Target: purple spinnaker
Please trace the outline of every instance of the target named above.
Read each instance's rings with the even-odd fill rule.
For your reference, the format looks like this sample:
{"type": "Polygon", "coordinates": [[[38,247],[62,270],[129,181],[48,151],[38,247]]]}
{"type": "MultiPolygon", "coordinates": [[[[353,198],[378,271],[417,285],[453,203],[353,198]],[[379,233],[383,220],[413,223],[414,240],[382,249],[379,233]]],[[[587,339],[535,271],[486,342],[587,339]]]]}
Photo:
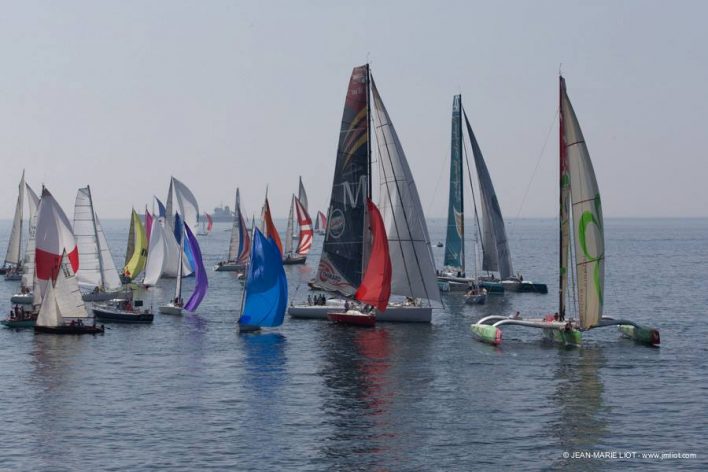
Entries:
{"type": "Polygon", "coordinates": [[[186,243],[188,244],[195,261],[194,273],[195,275],[195,287],[193,292],[186,304],[184,308],[191,312],[195,311],[205,296],[208,288],[208,281],[206,271],[204,265],[200,248],[196,238],[189,227],[189,225],[183,225],[186,233],[186,243]]]}

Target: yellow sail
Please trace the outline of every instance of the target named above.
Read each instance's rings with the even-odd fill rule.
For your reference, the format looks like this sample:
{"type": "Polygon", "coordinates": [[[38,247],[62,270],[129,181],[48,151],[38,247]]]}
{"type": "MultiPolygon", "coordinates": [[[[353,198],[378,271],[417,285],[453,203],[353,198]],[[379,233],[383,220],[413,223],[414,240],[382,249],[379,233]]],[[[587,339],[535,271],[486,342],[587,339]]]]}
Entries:
{"type": "Polygon", "coordinates": [[[133,208],[131,220],[131,229],[129,237],[129,247],[133,246],[133,251],[126,263],[123,272],[126,277],[133,279],[142,272],[145,266],[147,257],[147,239],[145,229],[139,216],[133,208]]]}

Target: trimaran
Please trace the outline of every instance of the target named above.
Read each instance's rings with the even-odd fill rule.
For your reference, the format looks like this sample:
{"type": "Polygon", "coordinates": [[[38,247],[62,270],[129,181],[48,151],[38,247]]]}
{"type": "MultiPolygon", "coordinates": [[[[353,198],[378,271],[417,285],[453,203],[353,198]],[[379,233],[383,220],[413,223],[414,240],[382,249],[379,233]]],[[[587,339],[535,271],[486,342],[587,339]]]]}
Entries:
{"type": "Polygon", "coordinates": [[[557,312],[538,319],[525,319],[521,317],[487,316],[472,325],[472,330],[482,341],[496,345],[502,342],[501,326],[514,325],[542,329],[546,337],[566,345],[580,345],[583,332],[600,327],[617,326],[624,335],[644,344],[660,345],[660,335],[657,329],[641,326],[632,321],[603,316],[605,259],[604,226],[599,189],[587,146],[578,121],[566,91],[565,80],[560,76],[560,152],[559,165],[560,169],[559,234],[559,304],[557,312]],[[569,267],[572,261],[575,266],[574,277],[569,267]],[[572,318],[569,311],[576,311],[578,319],[572,318]]]}

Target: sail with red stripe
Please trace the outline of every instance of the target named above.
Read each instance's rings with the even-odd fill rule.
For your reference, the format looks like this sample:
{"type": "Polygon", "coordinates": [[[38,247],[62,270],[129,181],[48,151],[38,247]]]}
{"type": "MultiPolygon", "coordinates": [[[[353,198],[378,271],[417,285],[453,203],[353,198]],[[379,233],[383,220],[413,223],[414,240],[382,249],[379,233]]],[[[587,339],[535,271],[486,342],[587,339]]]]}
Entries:
{"type": "Polygon", "coordinates": [[[63,254],[65,253],[74,273],[79,269],[79,253],[72,229],[71,223],[62,209],[48,190],[44,187],[38,209],[36,232],[35,266],[36,274],[34,286],[35,302],[41,301],[41,296],[46,290],[47,282],[55,280],[60,266],[63,254]]]}
{"type": "Polygon", "coordinates": [[[207,213],[205,213],[205,214],[207,221],[207,225],[206,229],[207,233],[210,233],[212,231],[213,225],[213,220],[211,216],[207,213]]]}
{"type": "Polygon", "coordinates": [[[384,223],[378,208],[371,200],[367,198],[367,207],[369,215],[372,243],[367,268],[361,283],[354,296],[357,300],[375,307],[381,312],[385,311],[391,294],[392,266],[389,251],[389,246],[384,223]]]}
{"type": "Polygon", "coordinates": [[[297,254],[304,255],[308,254],[311,248],[313,235],[312,221],[305,207],[298,197],[294,197],[296,214],[299,227],[299,243],[296,250],[297,254]]]}

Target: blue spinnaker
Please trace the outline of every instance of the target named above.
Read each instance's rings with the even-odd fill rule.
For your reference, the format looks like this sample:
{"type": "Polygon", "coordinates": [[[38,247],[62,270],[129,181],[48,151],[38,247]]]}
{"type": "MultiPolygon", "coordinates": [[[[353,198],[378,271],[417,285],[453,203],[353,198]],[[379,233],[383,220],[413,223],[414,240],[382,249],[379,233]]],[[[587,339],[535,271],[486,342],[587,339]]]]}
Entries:
{"type": "Polygon", "coordinates": [[[264,327],[274,327],[282,324],[287,306],[288,290],[286,277],[282,262],[282,256],[276,244],[272,239],[267,239],[256,227],[253,241],[246,285],[246,298],[242,315],[239,320],[239,324],[244,325],[264,327]]]}
{"type": "Polygon", "coordinates": [[[195,287],[193,292],[186,304],[184,308],[191,312],[195,311],[207,293],[208,285],[208,280],[205,269],[200,248],[196,238],[190,229],[188,225],[185,225],[186,241],[185,248],[189,247],[191,253],[194,255],[196,263],[192,266],[195,274],[195,287]]]}

